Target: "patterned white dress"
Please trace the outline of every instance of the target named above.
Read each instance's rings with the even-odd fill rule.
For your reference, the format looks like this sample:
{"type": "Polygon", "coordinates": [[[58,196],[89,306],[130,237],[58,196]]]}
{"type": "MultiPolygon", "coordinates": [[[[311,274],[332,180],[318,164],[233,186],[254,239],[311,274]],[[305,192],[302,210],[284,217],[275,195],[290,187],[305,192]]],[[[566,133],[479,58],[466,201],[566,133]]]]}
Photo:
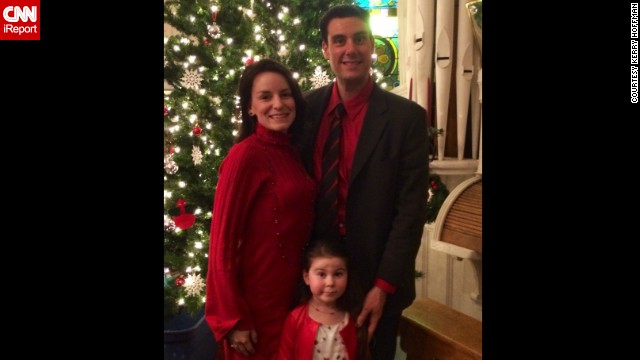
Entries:
{"type": "Polygon", "coordinates": [[[320,325],[316,336],[313,356],[313,360],[348,360],[348,354],[342,338],[340,335],[340,331],[348,324],[349,320],[348,312],[345,316],[342,322],[334,325],[320,325]]]}

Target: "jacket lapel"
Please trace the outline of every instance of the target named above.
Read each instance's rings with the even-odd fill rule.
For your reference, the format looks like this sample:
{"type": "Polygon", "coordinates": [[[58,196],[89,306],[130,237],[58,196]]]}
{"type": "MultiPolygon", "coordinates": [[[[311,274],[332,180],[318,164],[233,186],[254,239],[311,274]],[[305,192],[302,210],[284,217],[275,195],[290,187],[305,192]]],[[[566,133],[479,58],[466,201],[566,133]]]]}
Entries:
{"type": "Polygon", "coordinates": [[[309,105],[307,112],[308,121],[305,122],[304,136],[302,145],[303,149],[303,162],[309,174],[313,174],[313,157],[317,132],[324,113],[324,110],[329,100],[333,85],[333,83],[317,90],[313,90],[305,97],[309,105]]]}
{"type": "Polygon", "coordinates": [[[355,153],[349,183],[349,187],[361,170],[377,144],[389,119],[384,114],[387,110],[388,106],[383,92],[375,83],[374,85],[361,131],[355,153]]]}

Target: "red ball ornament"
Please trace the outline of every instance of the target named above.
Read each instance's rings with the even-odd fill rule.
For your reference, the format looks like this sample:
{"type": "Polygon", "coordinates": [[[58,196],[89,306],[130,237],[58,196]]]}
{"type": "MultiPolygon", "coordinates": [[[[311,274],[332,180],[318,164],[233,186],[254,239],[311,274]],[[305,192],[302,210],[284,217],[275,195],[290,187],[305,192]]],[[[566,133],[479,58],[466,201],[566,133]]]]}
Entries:
{"type": "Polygon", "coordinates": [[[249,58],[245,61],[245,65],[248,66],[254,63],[254,59],[253,58],[249,58]]]}
{"type": "Polygon", "coordinates": [[[176,278],[175,282],[177,286],[182,286],[185,282],[185,280],[183,276],[179,276],[181,277],[176,278]]]}
{"type": "Polygon", "coordinates": [[[169,115],[169,111],[166,105],[164,107],[164,116],[168,116],[169,115]]]}
{"type": "Polygon", "coordinates": [[[202,127],[201,129],[197,123],[192,129],[193,135],[198,136],[200,136],[202,132],[202,127]]]}

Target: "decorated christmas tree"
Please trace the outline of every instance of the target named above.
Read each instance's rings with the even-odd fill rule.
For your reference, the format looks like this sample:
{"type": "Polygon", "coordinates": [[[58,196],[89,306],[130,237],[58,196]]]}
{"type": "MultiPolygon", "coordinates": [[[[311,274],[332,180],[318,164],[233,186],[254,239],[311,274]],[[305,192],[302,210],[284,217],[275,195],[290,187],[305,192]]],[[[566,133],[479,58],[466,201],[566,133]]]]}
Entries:
{"type": "Polygon", "coordinates": [[[202,307],[205,299],[205,281],[213,200],[218,176],[217,169],[233,143],[239,124],[237,89],[240,76],[245,66],[262,58],[271,58],[283,63],[294,72],[299,83],[304,90],[313,88],[329,83],[333,78],[327,61],[322,57],[318,24],[319,18],[330,6],[351,1],[297,0],[169,0],[164,2],[164,21],[175,33],[165,37],[164,56],[165,97],[164,104],[164,318],[175,315],[181,307],[192,314],[202,307]]]}

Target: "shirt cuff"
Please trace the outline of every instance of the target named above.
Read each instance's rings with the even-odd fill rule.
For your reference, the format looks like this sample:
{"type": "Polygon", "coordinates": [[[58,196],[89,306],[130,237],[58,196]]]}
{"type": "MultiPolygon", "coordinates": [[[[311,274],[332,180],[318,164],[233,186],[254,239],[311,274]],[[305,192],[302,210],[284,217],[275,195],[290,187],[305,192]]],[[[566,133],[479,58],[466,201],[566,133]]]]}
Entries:
{"type": "Polygon", "coordinates": [[[376,278],[374,282],[374,285],[378,287],[384,291],[389,294],[394,294],[397,288],[396,286],[380,278],[376,278]]]}

